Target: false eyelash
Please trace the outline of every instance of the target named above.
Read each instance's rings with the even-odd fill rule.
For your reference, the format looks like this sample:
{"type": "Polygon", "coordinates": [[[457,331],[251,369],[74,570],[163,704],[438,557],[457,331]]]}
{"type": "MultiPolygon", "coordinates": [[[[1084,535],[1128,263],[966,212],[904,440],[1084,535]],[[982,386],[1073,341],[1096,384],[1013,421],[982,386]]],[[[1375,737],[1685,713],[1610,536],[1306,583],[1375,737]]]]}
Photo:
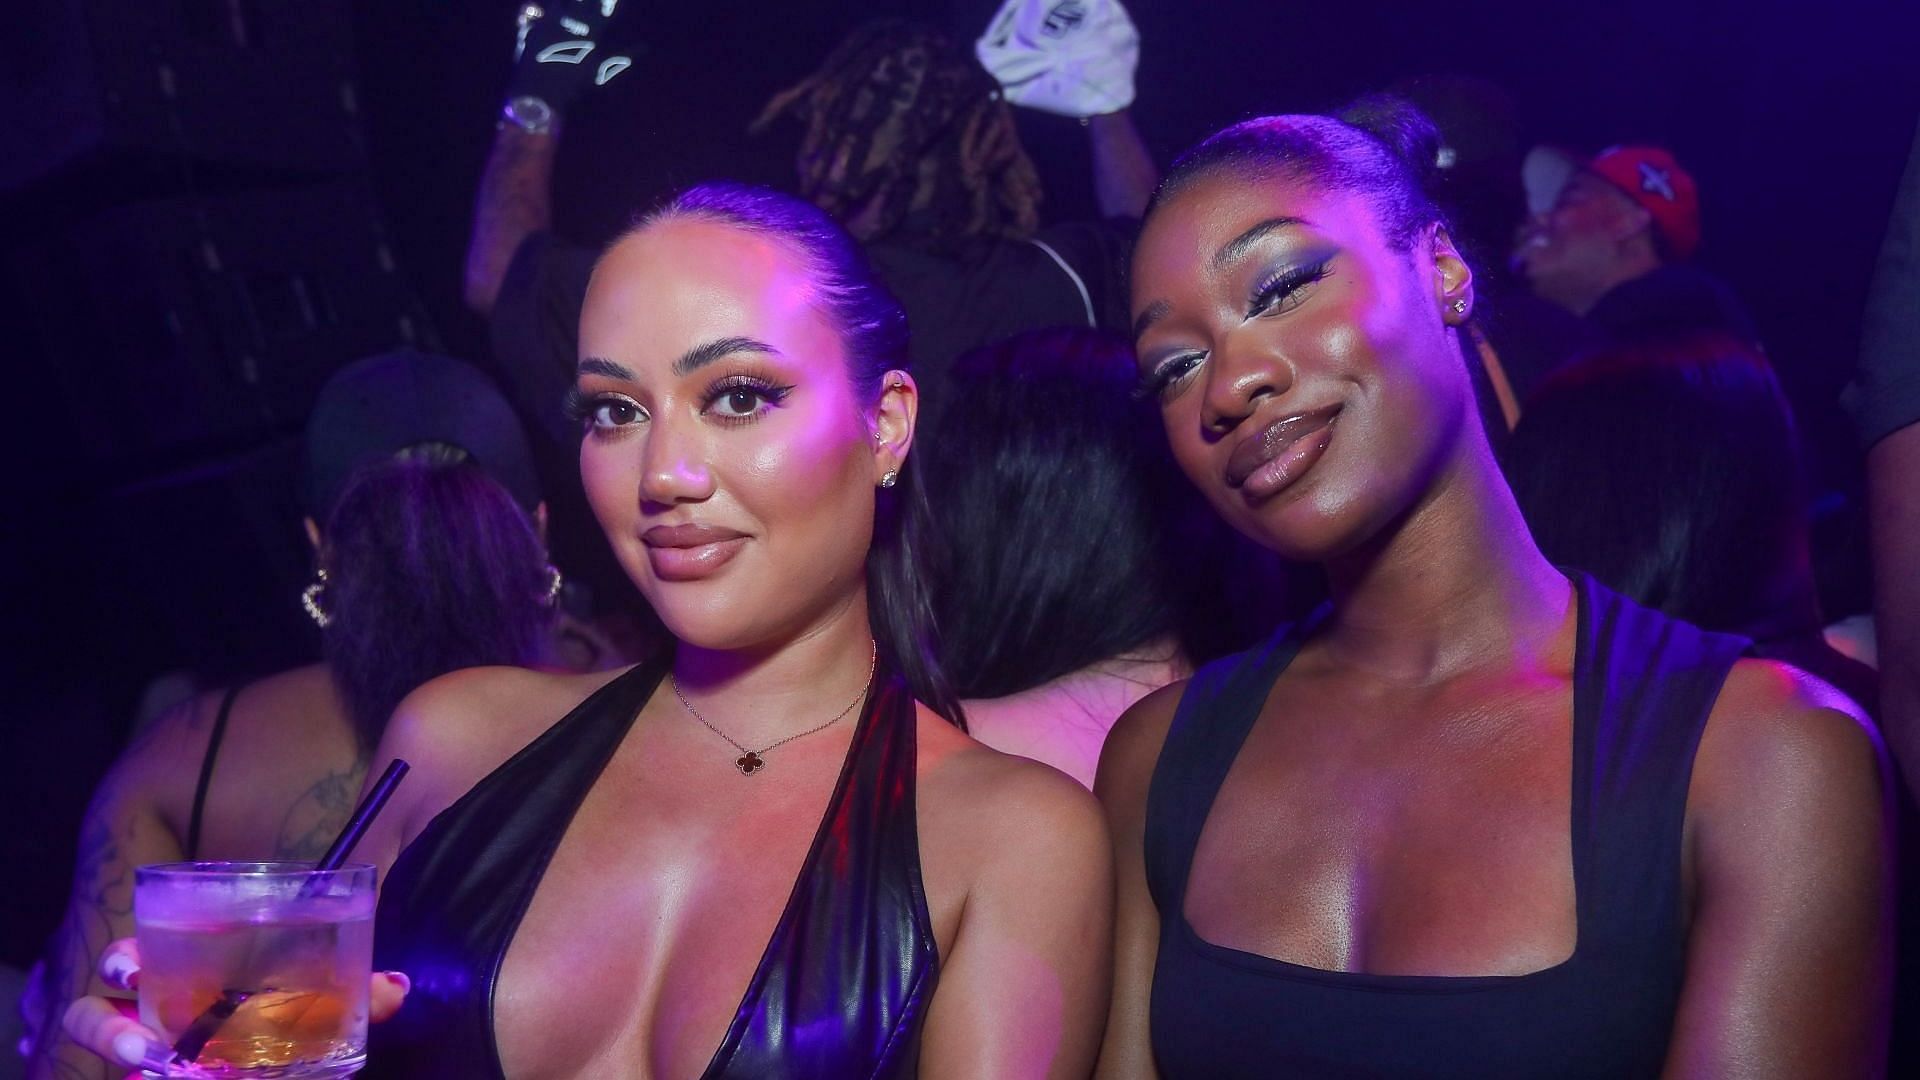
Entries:
{"type": "Polygon", "coordinates": [[[569,387],[563,396],[562,406],[567,420],[577,425],[584,424],[590,419],[593,407],[597,400],[595,396],[584,393],[578,387],[569,387]]]}
{"type": "Polygon", "coordinates": [[[1200,354],[1183,354],[1164,361],[1152,371],[1144,374],[1133,392],[1135,400],[1152,400],[1157,398],[1178,378],[1192,368],[1182,369],[1178,375],[1174,373],[1182,361],[1190,359],[1197,360],[1205,358],[1200,354]]]}
{"type": "Polygon", "coordinates": [[[744,389],[756,392],[767,404],[778,405],[786,399],[794,388],[792,385],[779,385],[753,375],[738,374],[725,377],[712,384],[703,395],[701,406],[703,412],[722,398],[735,391],[744,389]]]}
{"type": "Polygon", "coordinates": [[[1268,310],[1271,304],[1290,295],[1307,284],[1324,279],[1329,274],[1332,257],[1328,256],[1314,263],[1296,266],[1271,274],[1254,289],[1249,301],[1247,317],[1251,318],[1268,310]]]}

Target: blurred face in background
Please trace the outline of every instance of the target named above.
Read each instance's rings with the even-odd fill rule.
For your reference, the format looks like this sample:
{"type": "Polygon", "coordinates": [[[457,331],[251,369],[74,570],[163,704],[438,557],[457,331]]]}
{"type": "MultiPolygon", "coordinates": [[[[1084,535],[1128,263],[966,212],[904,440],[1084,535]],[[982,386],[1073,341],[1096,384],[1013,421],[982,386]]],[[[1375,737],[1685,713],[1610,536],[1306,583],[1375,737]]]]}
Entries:
{"type": "Polygon", "coordinates": [[[1523,228],[1512,259],[1540,297],[1583,315],[1614,285],[1640,271],[1626,267],[1629,244],[1650,227],[1649,213],[1618,188],[1590,172],[1576,171],[1562,188],[1553,206],[1523,228]]]}
{"type": "Polygon", "coordinates": [[[597,264],[582,313],[575,407],[584,427],[580,468],[590,502],[623,567],[677,638],[705,648],[740,649],[786,641],[864,597],[864,573],[880,472],[871,410],[856,400],[841,336],[816,306],[813,285],[797,255],[776,239],[694,216],[658,222],[619,241],[597,264]]]}

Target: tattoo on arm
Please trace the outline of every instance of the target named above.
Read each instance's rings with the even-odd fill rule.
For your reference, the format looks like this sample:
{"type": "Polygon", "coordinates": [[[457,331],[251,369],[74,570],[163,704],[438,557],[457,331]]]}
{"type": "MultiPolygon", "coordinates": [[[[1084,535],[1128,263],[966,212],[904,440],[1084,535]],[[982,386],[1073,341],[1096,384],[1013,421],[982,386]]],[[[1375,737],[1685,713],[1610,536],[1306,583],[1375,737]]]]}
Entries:
{"type": "Polygon", "coordinates": [[[323,855],[345,825],[353,810],[355,798],[366,776],[368,761],[363,756],[345,769],[327,773],[297,798],[284,815],[275,843],[274,858],[295,861],[312,861],[323,855]]]}
{"type": "MultiPolygon", "coordinates": [[[[107,1065],[64,1039],[62,1021],[68,1005],[78,996],[101,991],[94,974],[98,956],[108,943],[132,932],[133,859],[129,849],[154,839],[142,834],[159,826],[136,813],[116,816],[99,804],[89,814],[83,829],[67,914],[50,947],[44,981],[46,1010],[36,1021],[28,1063],[29,1077],[63,1080],[107,1080],[107,1065]]],[[[100,800],[107,801],[111,791],[103,789],[100,800]]]]}

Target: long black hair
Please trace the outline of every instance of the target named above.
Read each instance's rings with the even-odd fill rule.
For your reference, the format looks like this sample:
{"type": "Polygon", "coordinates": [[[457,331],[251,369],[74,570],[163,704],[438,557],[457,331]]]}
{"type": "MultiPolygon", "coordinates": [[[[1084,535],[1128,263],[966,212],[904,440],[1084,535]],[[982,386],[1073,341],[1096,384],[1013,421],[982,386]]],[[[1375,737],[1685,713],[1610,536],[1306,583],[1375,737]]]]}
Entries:
{"type": "Polygon", "coordinates": [[[1541,550],[1554,562],[1584,570],[1638,602],[1710,629],[1737,631],[1761,638],[1819,628],[1808,554],[1805,486],[1792,413],[1773,371],[1762,356],[1731,336],[1707,335],[1641,343],[1597,353],[1550,376],[1529,400],[1502,458],[1509,482],[1541,550]]]}
{"type": "MultiPolygon", "coordinates": [[[[709,182],[689,188],[640,220],[635,231],[675,218],[701,219],[773,238],[799,257],[811,284],[815,303],[840,334],[857,399],[877,405],[887,371],[908,369],[906,314],[898,301],[874,275],[862,249],[830,216],[814,204],[770,189],[730,182],[709,182]]],[[[878,492],[874,534],[867,564],[870,613],[880,658],[903,677],[916,698],[948,719],[962,724],[956,695],[937,655],[928,590],[921,569],[923,559],[902,520],[922,498],[913,453],[900,466],[896,487],[878,492]]]]}
{"type": "Polygon", "coordinates": [[[918,455],[927,498],[908,522],[908,532],[931,561],[934,612],[944,661],[961,698],[987,698],[1016,693],[1180,633],[1186,596],[1177,582],[1193,553],[1177,551],[1174,538],[1184,521],[1212,517],[1180,475],[1161,434],[1157,409],[1136,394],[1137,369],[1125,340],[1103,332],[1071,328],[1028,332],[957,359],[941,391],[950,404],[933,420],[918,455]]]}
{"type": "Polygon", "coordinates": [[[317,600],[330,619],[322,638],[331,673],[364,747],[376,746],[389,716],[404,696],[426,681],[455,670],[482,665],[525,665],[535,661],[550,619],[550,578],[543,547],[530,520],[504,488],[455,447],[429,443],[359,470],[336,501],[325,525],[322,562],[328,582],[317,600]]]}

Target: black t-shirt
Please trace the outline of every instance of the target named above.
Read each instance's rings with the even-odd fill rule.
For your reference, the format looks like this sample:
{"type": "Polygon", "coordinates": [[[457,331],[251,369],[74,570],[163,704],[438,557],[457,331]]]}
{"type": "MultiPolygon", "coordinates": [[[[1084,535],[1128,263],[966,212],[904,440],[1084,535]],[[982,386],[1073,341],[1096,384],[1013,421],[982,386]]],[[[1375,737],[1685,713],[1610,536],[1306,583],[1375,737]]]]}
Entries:
{"type": "Polygon", "coordinates": [[[1760,341],[1753,320],[1729,286],[1709,272],[1688,264],[1668,264],[1617,286],[1605,294],[1589,313],[1587,318],[1609,344],[1627,344],[1704,332],[1722,332],[1749,344],[1760,341]]]}
{"type": "Polygon", "coordinates": [[[895,293],[906,311],[911,335],[911,368],[925,398],[937,404],[952,361],[965,352],[1024,331],[1063,326],[1097,327],[1123,333],[1129,323],[1129,301],[1123,277],[1137,221],[1119,219],[1048,226],[1029,241],[994,241],[967,258],[936,255],[900,243],[878,242],[867,249],[877,276],[895,293]]]}

